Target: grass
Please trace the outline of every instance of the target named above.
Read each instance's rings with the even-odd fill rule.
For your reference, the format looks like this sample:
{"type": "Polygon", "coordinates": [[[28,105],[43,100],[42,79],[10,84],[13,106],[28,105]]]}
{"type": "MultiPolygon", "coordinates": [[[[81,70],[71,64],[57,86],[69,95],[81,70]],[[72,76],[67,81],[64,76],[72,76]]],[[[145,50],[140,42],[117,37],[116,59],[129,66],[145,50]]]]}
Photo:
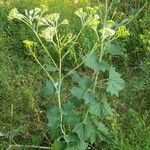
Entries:
{"type": "MultiPolygon", "coordinates": [[[[1,77],[0,82],[1,92],[0,90],[1,100],[1,113],[1,119],[0,123],[1,131],[2,132],[9,135],[8,137],[12,135],[12,140],[17,139],[14,141],[18,141],[21,137],[21,141],[25,141],[25,143],[32,141],[35,133],[35,136],[42,132],[39,131],[45,130],[43,125],[44,125],[42,121],[41,120],[42,113],[38,113],[41,111],[39,107],[41,105],[42,105],[40,102],[42,98],[40,98],[40,91],[42,87],[42,82],[43,76],[41,72],[38,67],[34,63],[30,61],[26,65],[27,60],[23,60],[15,56],[11,56],[6,51],[2,53],[1,54],[1,66],[0,73],[1,77]]],[[[8,145],[10,141],[8,140],[8,145]]],[[[44,97],[43,100],[44,102],[44,97]]]]}

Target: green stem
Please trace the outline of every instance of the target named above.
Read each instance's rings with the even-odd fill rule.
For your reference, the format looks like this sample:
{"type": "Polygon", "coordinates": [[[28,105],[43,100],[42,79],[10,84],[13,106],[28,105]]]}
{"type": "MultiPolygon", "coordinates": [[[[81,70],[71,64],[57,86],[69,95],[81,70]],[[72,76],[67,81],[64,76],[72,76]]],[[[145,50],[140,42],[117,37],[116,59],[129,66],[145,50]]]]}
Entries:
{"type": "Polygon", "coordinates": [[[63,127],[63,114],[61,102],[61,86],[62,82],[61,75],[59,75],[59,85],[57,93],[58,103],[60,115],[60,127],[61,131],[65,137],[66,134],[63,127]]]}
{"type": "Polygon", "coordinates": [[[99,35],[97,31],[97,29],[95,32],[97,37],[98,43],[100,40],[99,35]]]}
{"type": "MultiPolygon", "coordinates": [[[[104,18],[103,29],[105,27],[107,19],[108,13],[108,0],[106,0],[105,5],[105,13],[104,18]]],[[[95,80],[93,90],[93,92],[95,92],[98,80],[99,72],[100,71],[95,71],[94,75],[95,73],[95,80]]],[[[99,61],[100,63],[102,60],[103,55],[104,51],[103,53],[104,49],[104,39],[102,39],[101,44],[101,49],[99,61]]],[[[103,38],[103,34],[102,32],[102,36],[103,38]]]]}
{"type": "MultiPolygon", "coordinates": [[[[61,54],[61,50],[59,46],[60,46],[58,42],[59,60],[59,69],[51,55],[49,54],[48,50],[40,38],[37,32],[33,29],[31,25],[26,22],[27,21],[22,20],[24,23],[30,27],[36,36],[38,40],[48,55],[57,69],[58,69],[59,73],[59,85],[57,90],[57,88],[56,86],[57,92],[58,102],[60,113],[60,123],[61,121],[60,127],[63,134],[66,135],[64,130],[63,127],[63,123],[62,125],[63,120],[63,116],[61,102],[61,91],[62,75],[62,63],[61,54]]],[[[29,46],[29,52],[32,54],[36,61],[45,72],[50,80],[51,80],[54,86],[55,86],[55,84],[54,80],[51,76],[45,69],[38,59],[35,54],[29,46]]],[[[57,39],[58,41],[58,37],[57,35],[57,39]]]]}
{"type": "Polygon", "coordinates": [[[13,136],[13,111],[14,107],[13,109],[13,103],[11,103],[11,108],[10,112],[11,120],[11,128],[9,140],[9,144],[12,144],[13,136]]]}
{"type": "Polygon", "coordinates": [[[108,13],[108,0],[104,0],[106,1],[105,4],[105,11],[104,20],[103,27],[105,27],[107,19],[108,13]]]}
{"type": "Polygon", "coordinates": [[[131,22],[136,16],[138,16],[139,13],[146,7],[147,3],[147,1],[140,10],[133,16],[132,16],[124,26],[125,26],[131,22]]]}
{"type": "Polygon", "coordinates": [[[26,145],[10,145],[8,149],[6,150],[10,150],[14,148],[18,148],[21,149],[21,148],[25,149],[30,148],[31,150],[31,148],[35,149],[33,148],[38,149],[45,149],[49,150],[51,148],[49,147],[40,146],[26,145]]]}
{"type": "Polygon", "coordinates": [[[20,20],[24,23],[29,27],[30,27],[36,36],[38,40],[47,54],[50,58],[53,63],[57,69],[58,71],[58,67],[54,60],[50,54],[48,50],[40,38],[38,34],[35,29],[34,30],[30,23],[28,23],[28,20],[24,19],[26,20],[20,20]]]}
{"type": "Polygon", "coordinates": [[[65,137],[66,134],[63,126],[63,114],[61,100],[61,93],[62,79],[62,60],[61,49],[58,36],[56,33],[58,44],[59,42],[58,46],[59,58],[59,82],[58,89],[57,93],[58,103],[60,114],[60,127],[61,131],[65,137]]]}
{"type": "Polygon", "coordinates": [[[47,54],[50,58],[54,65],[57,69],[58,71],[58,67],[54,60],[50,54],[48,50],[40,38],[37,32],[32,28],[33,31],[40,43],[47,54]]]}
{"type": "Polygon", "coordinates": [[[112,0],[108,8],[108,13],[110,11],[114,2],[114,0],[112,0]]]}
{"type": "Polygon", "coordinates": [[[35,54],[29,46],[29,51],[32,55],[41,68],[42,68],[50,80],[52,81],[53,85],[55,85],[55,84],[54,80],[51,76],[45,69],[38,59],[35,54]]]}
{"type": "MultiPolygon", "coordinates": [[[[96,76],[95,74],[95,80],[93,90],[93,92],[95,92],[98,80],[99,72],[100,71],[95,72],[96,76]]],[[[104,46],[104,42],[102,40],[101,47],[101,51],[100,55],[99,62],[102,62],[103,52],[104,46]]]]}
{"type": "Polygon", "coordinates": [[[63,80],[68,76],[70,75],[83,64],[88,57],[97,49],[99,45],[97,45],[97,42],[92,49],[90,53],[85,56],[84,57],[82,60],[82,62],[78,64],[75,68],[68,72],[63,78],[63,80]]]}

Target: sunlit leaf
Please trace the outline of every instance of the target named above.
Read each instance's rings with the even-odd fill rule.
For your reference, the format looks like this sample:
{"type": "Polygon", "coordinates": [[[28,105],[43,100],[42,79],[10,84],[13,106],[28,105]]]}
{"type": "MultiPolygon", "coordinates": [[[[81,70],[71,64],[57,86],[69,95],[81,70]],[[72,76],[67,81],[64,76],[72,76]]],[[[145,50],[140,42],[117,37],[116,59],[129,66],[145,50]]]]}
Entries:
{"type": "Polygon", "coordinates": [[[121,46],[113,44],[109,43],[111,44],[106,45],[105,49],[106,49],[107,52],[113,55],[122,55],[124,50],[121,46]]]}
{"type": "Polygon", "coordinates": [[[0,137],[2,137],[6,135],[0,132],[0,137]]]}
{"type": "Polygon", "coordinates": [[[98,135],[100,139],[105,141],[109,136],[110,134],[108,129],[101,121],[98,125],[98,132],[99,130],[98,135]]]}
{"type": "Polygon", "coordinates": [[[60,23],[65,25],[69,24],[69,21],[67,19],[65,19],[60,23]]]}
{"type": "Polygon", "coordinates": [[[56,140],[52,145],[51,150],[64,150],[66,146],[66,144],[62,141],[60,141],[56,140]]]}
{"type": "Polygon", "coordinates": [[[130,35],[129,31],[127,30],[125,26],[120,26],[117,31],[116,33],[118,36],[119,37],[126,37],[130,35]]]}
{"type": "Polygon", "coordinates": [[[81,99],[83,95],[84,91],[84,90],[78,87],[73,87],[71,90],[72,95],[78,98],[79,99],[81,99]]]}
{"type": "Polygon", "coordinates": [[[80,123],[76,124],[73,130],[73,132],[77,133],[78,137],[81,141],[89,139],[88,138],[88,130],[85,124],[83,123],[80,123]]]}
{"type": "Polygon", "coordinates": [[[24,40],[23,42],[26,48],[32,48],[37,45],[37,43],[33,41],[29,40],[24,40]]]}
{"type": "Polygon", "coordinates": [[[107,20],[106,25],[108,27],[113,27],[115,24],[116,23],[112,20],[107,20]]]}
{"type": "Polygon", "coordinates": [[[40,36],[42,37],[47,41],[53,41],[53,38],[56,33],[56,28],[54,27],[48,27],[43,30],[41,32],[40,36]]]}
{"type": "Polygon", "coordinates": [[[50,128],[55,129],[59,127],[60,121],[60,115],[59,108],[57,107],[55,107],[53,108],[48,111],[46,116],[48,120],[48,122],[47,126],[50,128]]]}
{"type": "Polygon", "coordinates": [[[91,104],[95,102],[96,100],[95,101],[95,96],[92,91],[86,91],[83,96],[83,97],[85,104],[91,104]]]}
{"type": "Polygon", "coordinates": [[[107,101],[108,100],[104,97],[100,102],[96,102],[96,101],[89,106],[90,108],[90,113],[99,117],[103,118],[110,115],[113,115],[113,109],[112,109],[107,101]]]}
{"type": "Polygon", "coordinates": [[[95,31],[96,31],[99,24],[100,23],[99,18],[100,18],[99,15],[95,14],[88,22],[87,25],[93,29],[95,31]]]}
{"type": "Polygon", "coordinates": [[[10,12],[8,16],[9,21],[10,20],[17,19],[22,20],[20,19],[24,18],[24,16],[18,12],[17,8],[13,8],[10,12]]]}
{"type": "Polygon", "coordinates": [[[105,27],[99,31],[102,33],[102,39],[107,39],[105,38],[111,37],[115,35],[115,30],[114,30],[109,27],[105,27]]]}
{"type": "Polygon", "coordinates": [[[107,62],[103,61],[99,62],[99,59],[97,54],[95,53],[94,53],[86,59],[85,64],[86,66],[95,71],[100,71],[100,70],[104,72],[106,70],[109,68],[109,64],[107,62]]]}
{"type": "Polygon", "coordinates": [[[79,1],[80,0],[74,0],[74,4],[77,4],[79,1]]]}
{"type": "Polygon", "coordinates": [[[111,93],[111,95],[114,95],[119,96],[119,92],[124,89],[125,85],[125,83],[123,79],[121,78],[121,74],[119,74],[119,73],[115,71],[115,68],[111,66],[109,70],[109,79],[107,83],[107,86],[106,91],[111,93]]]}
{"type": "Polygon", "coordinates": [[[87,13],[82,9],[84,8],[82,8],[78,9],[76,12],[75,10],[75,14],[79,17],[80,17],[82,24],[83,25],[84,25],[86,16],[87,16],[87,13]]]}
{"type": "Polygon", "coordinates": [[[74,125],[79,122],[80,122],[80,115],[77,114],[77,112],[75,112],[75,105],[74,107],[73,103],[69,102],[65,104],[63,108],[64,122],[66,122],[70,124],[70,125],[74,125]]]}
{"type": "Polygon", "coordinates": [[[86,89],[91,87],[92,83],[92,81],[90,77],[86,76],[85,76],[80,80],[79,81],[79,85],[82,89],[86,89]]]}

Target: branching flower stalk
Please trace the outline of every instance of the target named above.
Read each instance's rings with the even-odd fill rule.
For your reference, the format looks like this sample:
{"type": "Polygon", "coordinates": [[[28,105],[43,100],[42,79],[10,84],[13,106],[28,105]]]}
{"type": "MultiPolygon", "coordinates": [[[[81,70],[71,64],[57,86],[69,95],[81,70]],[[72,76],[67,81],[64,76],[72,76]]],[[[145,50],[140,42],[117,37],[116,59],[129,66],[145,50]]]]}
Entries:
{"type": "MultiPolygon", "coordinates": [[[[78,65],[71,70],[65,75],[63,77],[62,72],[62,65],[63,61],[66,56],[70,51],[70,50],[76,43],[76,42],[79,38],[82,32],[88,21],[88,19],[85,23],[79,32],[77,36],[73,42],[73,43],[63,56],[62,55],[62,50],[63,48],[61,46],[62,44],[60,39],[59,38],[57,28],[59,26],[57,22],[56,23],[56,28],[54,32],[55,32],[56,37],[56,41],[55,43],[52,39],[51,42],[52,43],[53,43],[58,53],[59,57],[59,64],[57,65],[53,58],[50,54],[47,48],[44,44],[40,37],[38,32],[33,28],[33,24],[34,18],[31,18],[31,16],[25,16],[21,14],[15,9],[10,13],[9,18],[9,19],[18,19],[22,21],[24,23],[30,28],[31,28],[33,32],[36,36],[39,42],[51,60],[53,64],[57,69],[58,73],[58,83],[56,83],[54,79],[50,74],[44,67],[36,55],[33,51],[32,49],[35,43],[31,41],[25,40],[24,43],[27,48],[36,61],[38,65],[42,68],[48,77],[52,82],[56,90],[57,95],[58,103],[60,114],[60,128],[64,136],[66,135],[65,130],[63,124],[63,115],[61,97],[61,88],[63,80],[70,75],[84,63],[87,57],[88,58],[98,47],[97,42],[89,54],[86,55],[78,65]],[[13,13],[13,11],[16,13],[14,17],[12,18],[11,13],[13,13]]],[[[38,28],[37,26],[36,28],[38,28]]],[[[41,18],[41,15],[40,16],[41,18]]]]}
{"type": "Polygon", "coordinates": [[[58,67],[56,63],[48,51],[48,50],[44,44],[36,31],[35,31],[32,27],[33,31],[38,39],[43,48],[52,61],[56,68],[58,69],[58,67]]]}
{"type": "MultiPolygon", "coordinates": [[[[86,135],[85,126],[89,127],[87,121],[91,121],[90,124],[94,124],[92,123],[95,122],[90,119],[97,118],[94,125],[99,126],[99,128],[95,130],[95,126],[91,126],[89,130],[93,127],[92,131],[99,132],[98,130],[104,129],[106,135],[108,133],[105,126],[102,122],[96,123],[100,120],[105,117],[113,114],[113,111],[108,103],[106,98],[102,98],[102,96],[100,100],[97,100],[97,87],[99,76],[100,71],[109,71],[109,78],[103,81],[107,81],[107,85],[106,92],[108,92],[112,95],[118,96],[119,92],[124,89],[124,81],[119,73],[115,71],[115,67],[111,66],[107,63],[101,67],[105,54],[113,54],[113,51],[106,49],[106,46],[111,46],[111,44],[116,48],[112,43],[113,42],[120,37],[126,37],[130,35],[128,31],[125,26],[126,25],[137,16],[146,5],[146,3],[137,14],[130,19],[127,23],[123,25],[115,26],[117,24],[112,20],[108,20],[108,13],[111,8],[113,4],[114,0],[111,2],[108,8],[108,0],[105,0],[105,12],[104,17],[102,23],[100,21],[100,17],[97,13],[98,9],[97,7],[88,7],[84,10],[85,9],[81,8],[74,13],[80,18],[82,27],[77,35],[68,34],[62,36],[59,32],[59,28],[61,25],[65,25],[69,24],[66,19],[60,22],[60,14],[56,13],[45,15],[39,7],[29,11],[25,10],[25,15],[19,13],[16,8],[12,9],[9,15],[9,20],[16,19],[20,20],[24,23],[32,30],[47,56],[51,64],[55,71],[52,75],[45,67],[36,54],[33,50],[37,44],[34,42],[29,40],[25,40],[24,43],[26,47],[37,63],[42,69],[45,73],[50,81],[51,81],[54,88],[53,93],[57,93],[57,106],[59,118],[59,123],[58,124],[61,135],[58,137],[63,137],[67,144],[69,143],[67,136],[71,133],[76,134],[78,138],[77,140],[85,146],[81,148],[85,150],[90,143],[97,142],[90,139],[89,135],[86,135]],[[83,112],[77,112],[82,114],[82,118],[80,122],[72,127],[68,122],[67,126],[64,121],[65,119],[64,110],[65,104],[62,103],[62,85],[65,81],[66,78],[72,74],[84,64],[87,67],[93,70],[93,78],[89,76],[84,76],[83,78],[79,76],[78,87],[73,87],[71,90],[72,95],[76,98],[80,100],[84,100],[84,106],[83,112]],[[78,41],[80,41],[80,37],[85,27],[89,26],[94,32],[94,34],[97,38],[90,51],[85,51],[85,54],[80,62],[75,66],[69,69],[68,73],[63,73],[63,63],[65,62],[67,55],[71,53],[71,49],[75,46],[78,41]],[[43,40],[49,44],[54,46],[54,53],[56,54],[56,58],[51,54],[48,48],[44,43],[43,40]],[[84,141],[80,135],[81,135],[80,130],[85,133],[84,141]],[[97,29],[101,23],[102,29],[97,29]],[[73,128],[70,132],[68,128],[68,126],[73,128]],[[90,141],[88,144],[85,142],[90,141]],[[98,35],[100,31],[101,35],[98,35]],[[100,47],[100,53],[98,50],[100,47]],[[58,61],[55,61],[57,57],[58,61]],[[91,115],[94,118],[90,118],[91,115]]],[[[72,105],[68,102],[70,106],[72,112],[77,113],[75,112],[79,110],[73,110],[72,105]]],[[[57,122],[58,118],[56,118],[55,122],[57,122]]],[[[79,121],[81,116],[78,116],[79,121]]],[[[82,149],[78,147],[77,149],[82,149]]],[[[98,137],[98,133],[96,136],[98,137]]]]}
{"type": "Polygon", "coordinates": [[[59,79],[58,88],[57,92],[58,102],[60,113],[60,127],[62,132],[65,137],[66,135],[63,125],[63,114],[62,110],[61,97],[61,92],[62,78],[62,57],[60,45],[57,33],[56,34],[58,46],[59,60],[59,79]]]}
{"type": "MultiPolygon", "coordinates": [[[[121,35],[116,35],[114,36],[110,39],[108,40],[103,39],[105,38],[101,38],[101,48],[99,60],[100,64],[102,61],[102,59],[105,52],[104,53],[105,49],[104,50],[105,46],[111,43],[115,40],[119,38],[120,36],[121,35]]],[[[108,12],[109,12],[114,2],[114,0],[112,0],[109,7],[108,6],[108,0],[105,0],[105,13],[103,23],[103,29],[105,28],[108,16],[108,12]]],[[[124,27],[125,29],[125,26],[129,24],[136,16],[138,16],[141,11],[146,7],[147,3],[147,1],[140,10],[126,22],[125,23],[123,26],[120,27],[124,27]]],[[[100,71],[98,71],[94,73],[95,75],[95,81],[94,85],[93,92],[95,92],[98,80],[99,72],[100,71]]],[[[104,36],[104,32],[102,30],[102,37],[104,36]]],[[[129,35],[129,33],[127,32],[125,33],[129,35]]],[[[120,26],[117,27],[118,29],[120,26]]]]}
{"type": "Polygon", "coordinates": [[[39,42],[45,51],[46,53],[50,58],[57,69],[58,69],[58,67],[55,62],[51,55],[50,54],[47,48],[44,44],[39,36],[38,32],[32,27],[33,23],[32,25],[31,19],[30,21],[27,17],[24,16],[24,17],[20,19],[20,20],[28,26],[33,32],[36,36],[39,42]]]}

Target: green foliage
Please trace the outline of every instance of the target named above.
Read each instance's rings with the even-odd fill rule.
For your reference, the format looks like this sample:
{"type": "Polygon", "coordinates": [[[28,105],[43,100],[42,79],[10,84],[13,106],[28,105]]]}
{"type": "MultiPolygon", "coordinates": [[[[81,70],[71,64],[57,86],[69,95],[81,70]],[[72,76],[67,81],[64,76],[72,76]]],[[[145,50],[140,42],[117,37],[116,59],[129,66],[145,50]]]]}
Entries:
{"type": "Polygon", "coordinates": [[[44,66],[46,71],[51,72],[56,72],[57,70],[57,69],[52,63],[49,58],[45,55],[43,59],[44,63],[45,63],[44,66]]]}
{"type": "Polygon", "coordinates": [[[108,44],[108,46],[107,44],[105,48],[107,52],[113,55],[122,55],[123,53],[123,48],[121,46],[113,44],[108,44]]]}
{"type": "Polygon", "coordinates": [[[88,126],[87,125],[83,123],[78,123],[80,124],[76,124],[73,130],[73,132],[77,133],[77,134],[81,141],[85,141],[87,139],[89,139],[87,138],[91,135],[89,133],[88,135],[89,128],[87,128],[88,126]]]}
{"type": "Polygon", "coordinates": [[[45,96],[50,96],[54,94],[55,90],[55,88],[52,82],[50,81],[48,81],[45,86],[43,90],[45,96]]]}
{"type": "Polygon", "coordinates": [[[69,142],[65,150],[85,150],[88,146],[88,144],[86,142],[82,141],[79,140],[76,134],[71,134],[66,136],[67,141],[69,141],[69,142]]]}
{"type": "Polygon", "coordinates": [[[2,137],[6,135],[0,132],[0,137],[2,137]]]}
{"type": "MultiPolygon", "coordinates": [[[[2,52],[1,60],[2,64],[0,71],[1,76],[0,95],[2,95],[2,113],[7,115],[0,116],[2,129],[0,148],[7,149],[9,145],[26,143],[30,145],[41,145],[50,147],[55,150],[84,150],[89,148],[94,149],[149,149],[150,146],[148,138],[149,128],[147,125],[149,112],[145,112],[148,110],[149,85],[149,61],[139,64],[133,68],[134,62],[143,61],[142,57],[150,55],[148,50],[145,48],[149,46],[148,37],[148,29],[146,12],[143,12],[141,20],[136,19],[138,12],[143,5],[143,1],[136,4],[134,0],[123,3],[128,6],[129,10],[125,10],[122,2],[114,2],[106,4],[84,0],[72,2],[68,0],[58,0],[49,2],[48,0],[38,1],[34,0],[20,1],[10,2],[9,6],[6,2],[0,2],[0,11],[2,15],[0,18],[2,25],[0,28],[1,34],[0,41],[2,52]],[[125,89],[125,81],[121,78],[121,74],[116,72],[115,65],[128,81],[125,89]],[[8,11],[10,11],[9,20],[14,20],[12,24],[7,19],[8,11]],[[141,59],[132,56],[138,55],[142,53],[141,59]],[[76,70],[79,74],[72,75],[76,70]],[[142,118],[139,117],[141,112],[143,113],[142,118]],[[29,52],[24,52],[26,47],[29,52]],[[129,108],[135,107],[135,111],[129,108]],[[32,122],[32,124],[27,124],[26,122],[32,122]],[[38,67],[34,62],[34,61],[40,66],[38,67]],[[43,71],[47,77],[43,76],[43,71]],[[39,91],[43,87],[42,93],[39,91]],[[130,13],[123,14],[125,11],[130,13]],[[129,62],[128,56],[131,57],[129,62]],[[105,7],[109,7],[108,11],[105,7]],[[127,126],[126,122],[130,123],[127,126]],[[133,23],[130,22],[134,19],[133,23]]],[[[22,148],[27,148],[23,144],[22,148]]]]}
{"type": "Polygon", "coordinates": [[[55,141],[53,144],[51,149],[54,150],[64,150],[65,146],[65,144],[63,142],[59,141],[55,141]]]}
{"type": "Polygon", "coordinates": [[[118,96],[119,92],[123,89],[124,89],[125,84],[123,79],[122,79],[120,74],[119,73],[115,71],[115,68],[111,66],[109,69],[109,79],[107,83],[107,90],[106,88],[107,92],[110,92],[112,96],[113,94],[117,96],[118,96]]]}
{"type": "Polygon", "coordinates": [[[100,71],[100,70],[104,72],[106,71],[104,70],[106,70],[109,68],[109,64],[108,63],[104,61],[100,62],[99,61],[98,55],[95,53],[94,53],[86,59],[85,64],[86,66],[94,70],[95,71],[100,71]]]}
{"type": "Polygon", "coordinates": [[[78,98],[79,99],[81,99],[83,95],[84,91],[84,90],[78,87],[73,87],[71,90],[72,95],[78,98]]]}
{"type": "Polygon", "coordinates": [[[95,97],[93,92],[91,91],[85,91],[84,96],[83,94],[84,103],[87,104],[93,104],[95,101],[95,97]]]}
{"type": "Polygon", "coordinates": [[[98,102],[92,103],[92,105],[90,105],[90,113],[102,118],[105,118],[106,116],[113,115],[113,110],[108,103],[106,98],[104,97],[101,101],[101,102],[96,103],[98,102]]]}
{"type": "Polygon", "coordinates": [[[59,108],[57,107],[52,108],[51,110],[47,112],[47,117],[49,122],[48,123],[48,127],[50,127],[54,129],[60,128],[59,127],[60,118],[59,113],[59,108]]]}

